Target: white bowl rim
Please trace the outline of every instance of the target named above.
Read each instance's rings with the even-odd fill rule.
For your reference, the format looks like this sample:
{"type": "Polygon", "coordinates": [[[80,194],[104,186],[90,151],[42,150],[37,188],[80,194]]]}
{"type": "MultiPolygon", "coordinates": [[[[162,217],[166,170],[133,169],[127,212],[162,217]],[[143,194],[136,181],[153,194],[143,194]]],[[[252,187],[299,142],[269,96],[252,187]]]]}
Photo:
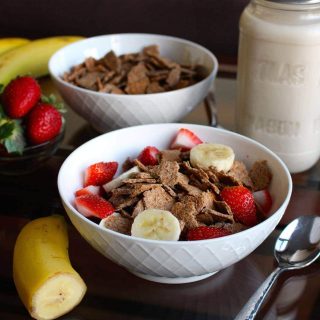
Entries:
{"type": "Polygon", "coordinates": [[[201,45],[195,42],[185,39],[177,37],[167,35],[143,33],[119,33],[113,34],[100,35],[83,39],[72,43],[63,47],[57,51],[50,57],[48,65],[49,73],[55,80],[71,89],[76,89],[83,93],[88,93],[99,96],[106,96],[104,97],[112,96],[116,96],[125,99],[139,98],[140,99],[143,97],[156,97],[159,95],[172,94],[178,91],[182,92],[194,87],[199,86],[210,78],[214,79],[218,71],[219,64],[217,59],[215,55],[208,49],[201,45]],[[213,63],[213,67],[209,74],[205,78],[198,82],[192,85],[182,88],[164,92],[157,93],[143,94],[115,94],[95,91],[79,87],[68,82],[63,80],[57,73],[53,72],[53,60],[67,48],[74,46],[80,43],[87,42],[101,38],[107,38],[113,36],[151,36],[159,39],[168,39],[177,41],[181,43],[185,43],[190,45],[204,52],[212,59],[213,63]]]}
{"type": "Polygon", "coordinates": [[[86,142],[74,150],[64,161],[59,170],[58,177],[58,188],[60,196],[67,207],[82,220],[86,223],[88,223],[98,230],[106,233],[110,233],[120,238],[129,239],[139,242],[153,244],[163,244],[173,246],[185,245],[189,246],[211,242],[213,241],[220,242],[230,237],[236,237],[247,231],[254,230],[267,222],[277,212],[288,205],[292,192],[292,179],[289,170],[281,159],[273,152],[262,144],[252,139],[237,133],[220,128],[211,127],[203,125],[182,123],[158,123],[156,124],[150,124],[134,126],[115,130],[98,136],[86,142]],[[85,148],[86,145],[92,141],[97,139],[101,139],[101,137],[116,131],[129,130],[139,127],[163,126],[164,125],[173,127],[178,125],[182,127],[185,126],[191,126],[196,129],[198,127],[208,127],[217,132],[223,133],[227,132],[233,136],[240,137],[246,141],[255,144],[277,160],[283,169],[288,181],[288,188],[285,200],[283,202],[279,208],[273,214],[263,221],[256,225],[245,230],[226,236],[218,238],[192,241],[184,240],[174,241],[154,240],[135,237],[117,232],[103,227],[87,218],[77,211],[69,201],[64,201],[61,190],[63,189],[62,174],[68,158],[80,148],[85,148]]]}

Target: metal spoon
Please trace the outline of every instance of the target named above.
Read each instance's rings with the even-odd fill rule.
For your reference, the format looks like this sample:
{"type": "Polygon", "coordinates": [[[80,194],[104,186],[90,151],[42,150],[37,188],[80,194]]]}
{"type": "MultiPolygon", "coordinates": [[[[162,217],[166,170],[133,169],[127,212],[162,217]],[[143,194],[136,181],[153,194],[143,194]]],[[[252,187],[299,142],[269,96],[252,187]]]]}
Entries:
{"type": "Polygon", "coordinates": [[[268,293],[278,276],[284,271],[298,269],[308,266],[316,260],[320,255],[320,217],[311,215],[309,216],[302,216],[292,221],[281,233],[275,244],[274,253],[278,266],[261,285],[258,290],[254,293],[235,319],[236,320],[249,320],[254,319],[268,293]]]}
{"type": "Polygon", "coordinates": [[[217,108],[215,97],[213,92],[211,91],[210,91],[205,99],[205,103],[207,110],[207,111],[209,114],[210,122],[210,126],[215,127],[219,126],[218,125],[217,108]]]}

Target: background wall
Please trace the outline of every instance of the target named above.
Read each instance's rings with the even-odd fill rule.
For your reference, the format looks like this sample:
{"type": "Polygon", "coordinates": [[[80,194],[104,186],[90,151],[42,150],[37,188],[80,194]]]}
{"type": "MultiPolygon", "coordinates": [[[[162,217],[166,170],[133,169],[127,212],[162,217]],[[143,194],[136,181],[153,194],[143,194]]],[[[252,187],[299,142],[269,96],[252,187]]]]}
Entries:
{"type": "Polygon", "coordinates": [[[234,62],[237,54],[238,40],[238,26],[240,14],[249,1],[245,0],[123,0],[59,0],[52,1],[42,0],[2,0],[0,10],[1,17],[0,22],[0,37],[18,36],[30,38],[36,38],[57,35],[73,34],[87,36],[91,36],[110,33],[141,32],[165,34],[185,38],[199,43],[205,46],[215,53],[219,60],[223,62],[234,62]]]}

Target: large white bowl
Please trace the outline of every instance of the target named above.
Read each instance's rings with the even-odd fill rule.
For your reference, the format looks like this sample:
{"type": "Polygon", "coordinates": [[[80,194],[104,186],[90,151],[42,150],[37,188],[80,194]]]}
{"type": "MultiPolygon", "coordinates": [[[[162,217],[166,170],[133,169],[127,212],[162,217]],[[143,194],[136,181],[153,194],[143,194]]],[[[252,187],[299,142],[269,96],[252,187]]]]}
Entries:
{"type": "Polygon", "coordinates": [[[84,144],[71,153],[61,167],[58,178],[58,187],[63,204],[71,221],[84,238],[97,250],[106,257],[137,275],[150,280],[167,283],[182,283],[196,281],[204,278],[239,261],[258,247],[274,229],[283,215],[288,204],[292,190],[292,181],[288,170],[280,158],[261,144],[243,136],[225,130],[204,126],[184,124],[156,124],[133,127],[119,130],[104,134],[84,144]],[[166,148],[180,127],[188,128],[197,134],[203,141],[223,143],[230,146],[234,149],[237,159],[242,160],[249,166],[256,160],[266,159],[273,173],[270,189],[273,200],[272,213],[268,219],[249,229],[226,237],[208,240],[170,242],[141,239],[125,235],[103,228],[81,215],[74,207],[74,192],[82,186],[84,171],[87,166],[97,161],[117,161],[121,164],[129,157],[135,157],[146,145],[153,145],[161,149],[166,148]]]}
{"type": "Polygon", "coordinates": [[[61,49],[52,56],[49,62],[49,70],[54,83],[63,98],[72,109],[88,121],[98,132],[105,132],[110,129],[121,128],[141,124],[175,122],[180,120],[203,100],[211,89],[218,70],[218,63],[215,57],[210,51],[195,43],[174,37],[149,34],[117,34],[93,37],[76,42],[61,49]],[[102,93],[80,88],[62,80],[61,76],[73,66],[83,62],[88,57],[102,58],[109,50],[114,50],[116,54],[139,52],[143,47],[156,43],[160,48],[160,54],[182,64],[200,64],[207,68],[209,73],[206,78],[194,85],[181,89],[163,93],[132,95],[125,95],[102,93]]]}

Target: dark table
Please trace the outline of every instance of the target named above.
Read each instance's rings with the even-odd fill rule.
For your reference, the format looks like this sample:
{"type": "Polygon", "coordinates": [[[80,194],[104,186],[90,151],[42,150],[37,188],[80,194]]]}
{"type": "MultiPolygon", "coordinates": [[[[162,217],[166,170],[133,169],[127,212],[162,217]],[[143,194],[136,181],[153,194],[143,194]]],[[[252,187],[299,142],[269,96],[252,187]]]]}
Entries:
{"type": "MultiPolygon", "coordinates": [[[[283,227],[295,217],[305,214],[320,214],[320,161],[315,167],[306,172],[293,175],[294,188],[290,203],[282,220],[277,228],[260,247],[243,260],[207,279],[192,284],[169,285],[149,282],[136,277],[107,259],[92,249],[69,222],[70,256],[73,265],[83,278],[88,286],[87,294],[79,306],[61,318],[67,320],[126,319],[178,319],[182,320],[233,319],[249,298],[275,266],[273,251],[275,240],[283,227]]],[[[18,297],[12,278],[12,256],[15,240],[22,227],[29,221],[37,217],[58,213],[67,217],[61,204],[56,184],[58,170],[67,155],[77,146],[98,134],[85,121],[69,110],[67,117],[67,130],[65,138],[59,150],[53,157],[34,173],[18,177],[0,176],[0,319],[7,320],[31,319],[18,297]]],[[[287,272],[281,276],[259,314],[258,319],[320,319],[320,260],[304,270],[287,272]]],[[[228,129],[232,129],[235,80],[220,79],[216,80],[216,94],[220,124],[228,129]]],[[[209,125],[208,111],[203,103],[182,121],[209,125]]],[[[43,79],[41,83],[43,90],[49,92],[55,91],[49,79],[43,79]]]]}

